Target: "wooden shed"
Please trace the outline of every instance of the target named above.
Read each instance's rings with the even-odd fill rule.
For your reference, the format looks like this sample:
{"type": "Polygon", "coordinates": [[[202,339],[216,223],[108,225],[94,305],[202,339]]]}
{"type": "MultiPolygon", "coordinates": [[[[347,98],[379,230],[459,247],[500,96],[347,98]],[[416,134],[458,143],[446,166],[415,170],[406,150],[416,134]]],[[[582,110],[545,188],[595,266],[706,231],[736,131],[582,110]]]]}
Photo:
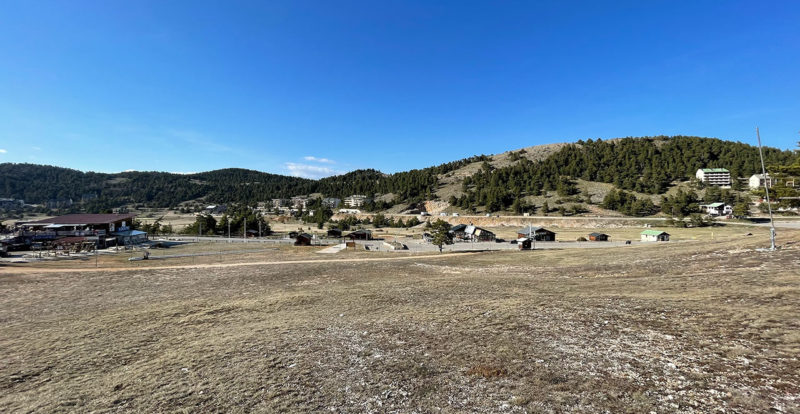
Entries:
{"type": "Polygon", "coordinates": [[[357,230],[348,234],[344,237],[349,238],[352,240],[372,240],[372,232],[369,230],[361,229],[363,230],[357,230]]]}
{"type": "Polygon", "coordinates": [[[604,233],[598,233],[594,232],[589,234],[589,240],[592,241],[609,241],[610,237],[610,236],[604,233]]]}
{"type": "Polygon", "coordinates": [[[537,241],[555,241],[556,233],[548,230],[542,227],[536,227],[528,226],[528,227],[519,229],[517,232],[517,238],[524,238],[526,237],[535,239],[537,241]]]}
{"type": "Polygon", "coordinates": [[[298,235],[297,234],[294,245],[297,246],[309,246],[312,244],[313,236],[307,233],[302,233],[298,235]]]}

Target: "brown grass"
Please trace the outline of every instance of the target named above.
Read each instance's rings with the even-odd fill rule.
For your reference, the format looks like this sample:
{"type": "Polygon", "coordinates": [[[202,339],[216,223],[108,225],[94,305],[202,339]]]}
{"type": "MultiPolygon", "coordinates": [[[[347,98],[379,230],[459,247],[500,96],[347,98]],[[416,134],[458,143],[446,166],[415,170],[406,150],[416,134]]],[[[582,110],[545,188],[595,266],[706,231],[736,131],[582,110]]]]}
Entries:
{"type": "MultiPolygon", "coordinates": [[[[650,412],[758,412],[771,409],[789,412],[799,410],[800,374],[797,305],[800,301],[800,250],[789,248],[771,254],[752,250],[767,243],[761,233],[749,238],[721,238],[700,243],[678,243],[618,249],[507,252],[399,261],[283,264],[221,268],[143,269],[82,273],[23,273],[0,267],[0,411],[7,412],[222,412],[331,411],[354,412],[650,412]]],[[[276,256],[317,257],[307,250],[269,253],[276,256]]],[[[799,232],[781,231],[782,240],[799,239],[799,232]]]]}

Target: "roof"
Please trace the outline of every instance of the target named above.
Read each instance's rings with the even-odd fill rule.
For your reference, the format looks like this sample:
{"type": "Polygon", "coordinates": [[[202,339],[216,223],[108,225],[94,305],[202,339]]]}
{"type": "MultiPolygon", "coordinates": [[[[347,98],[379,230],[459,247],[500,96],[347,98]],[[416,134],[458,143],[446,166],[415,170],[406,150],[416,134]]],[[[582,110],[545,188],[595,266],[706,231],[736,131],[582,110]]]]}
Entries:
{"type": "Polygon", "coordinates": [[[723,207],[725,204],[721,202],[714,202],[716,203],[712,203],[704,205],[702,206],[706,207],[715,208],[723,207]]]}
{"type": "Polygon", "coordinates": [[[147,233],[143,231],[135,230],[130,230],[126,231],[114,232],[113,234],[117,236],[132,237],[130,236],[146,235],[147,233]]]}
{"type": "Polygon", "coordinates": [[[608,236],[608,235],[604,233],[600,233],[595,232],[591,233],[590,232],[589,236],[595,236],[593,237],[602,236],[608,236]]]}
{"type": "Polygon", "coordinates": [[[350,233],[348,234],[370,234],[372,233],[371,230],[363,229],[359,229],[361,230],[357,230],[350,233]]]}
{"type": "Polygon", "coordinates": [[[641,232],[641,235],[653,235],[655,236],[663,234],[669,234],[664,231],[656,230],[645,230],[641,232]]]}
{"type": "Polygon", "coordinates": [[[74,225],[107,224],[125,220],[130,220],[134,218],[134,214],[124,213],[126,214],[69,214],[31,222],[23,223],[26,225],[44,225],[51,224],[74,225]]]}
{"type": "Polygon", "coordinates": [[[448,231],[452,233],[457,232],[462,232],[466,234],[473,235],[479,235],[483,233],[494,234],[491,231],[472,225],[459,224],[453,227],[448,231]]]}
{"type": "Polygon", "coordinates": [[[701,170],[705,173],[729,173],[729,170],[728,170],[724,168],[705,168],[701,170]]]}
{"type": "Polygon", "coordinates": [[[517,231],[518,234],[528,234],[529,232],[538,233],[542,232],[553,233],[555,233],[542,227],[526,227],[522,228],[517,231]]]}

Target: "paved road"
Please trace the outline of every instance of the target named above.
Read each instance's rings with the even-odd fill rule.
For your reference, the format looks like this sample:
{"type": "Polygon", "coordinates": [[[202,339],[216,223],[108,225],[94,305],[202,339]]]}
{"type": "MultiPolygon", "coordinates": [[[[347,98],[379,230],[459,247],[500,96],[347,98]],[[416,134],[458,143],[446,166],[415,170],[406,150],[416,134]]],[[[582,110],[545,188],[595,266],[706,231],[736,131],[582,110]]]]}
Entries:
{"type": "MultiPolygon", "coordinates": [[[[775,221],[775,228],[796,229],[800,229],[800,221],[775,221]]],[[[760,223],[749,223],[733,222],[731,223],[727,223],[725,224],[734,225],[746,226],[759,227],[770,227],[770,222],[760,223]]]]}

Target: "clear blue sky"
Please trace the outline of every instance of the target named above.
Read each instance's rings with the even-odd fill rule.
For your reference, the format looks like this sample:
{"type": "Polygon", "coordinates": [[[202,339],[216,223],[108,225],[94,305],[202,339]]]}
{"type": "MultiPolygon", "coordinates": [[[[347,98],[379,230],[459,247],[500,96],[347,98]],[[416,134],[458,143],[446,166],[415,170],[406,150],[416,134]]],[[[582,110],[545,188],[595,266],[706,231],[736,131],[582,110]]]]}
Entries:
{"type": "Polygon", "coordinates": [[[495,153],[532,145],[590,138],[680,134],[706,136],[755,143],[755,125],[759,125],[766,145],[794,149],[800,132],[800,1],[632,1],[628,2],[438,1],[82,1],[5,1],[0,12],[0,162],[29,162],[108,172],[132,169],[189,172],[235,167],[314,177],[359,168],[375,168],[388,172],[424,167],[482,153],[495,153]]]}

